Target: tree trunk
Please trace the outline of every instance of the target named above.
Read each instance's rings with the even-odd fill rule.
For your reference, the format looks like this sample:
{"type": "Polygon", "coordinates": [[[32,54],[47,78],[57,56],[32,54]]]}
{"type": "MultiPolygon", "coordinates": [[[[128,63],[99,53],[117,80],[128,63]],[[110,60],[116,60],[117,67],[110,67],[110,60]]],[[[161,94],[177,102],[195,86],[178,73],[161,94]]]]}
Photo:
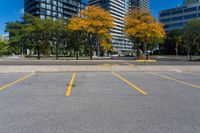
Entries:
{"type": "Polygon", "coordinates": [[[38,42],[37,47],[37,51],[38,57],[37,57],[39,61],[40,59],[40,47],[38,42]]]}
{"type": "Polygon", "coordinates": [[[91,61],[93,56],[92,47],[92,43],[90,43],[90,59],[91,61]]]}
{"type": "Polygon", "coordinates": [[[80,59],[79,58],[79,32],[77,32],[77,36],[76,47],[76,60],[80,59]]]}
{"type": "Polygon", "coordinates": [[[58,44],[56,44],[56,60],[60,59],[58,57],[58,44]]]}
{"type": "Polygon", "coordinates": [[[92,60],[93,55],[92,44],[93,40],[92,42],[93,38],[92,40],[92,35],[90,33],[89,37],[89,41],[90,49],[90,60],[92,60]]]}

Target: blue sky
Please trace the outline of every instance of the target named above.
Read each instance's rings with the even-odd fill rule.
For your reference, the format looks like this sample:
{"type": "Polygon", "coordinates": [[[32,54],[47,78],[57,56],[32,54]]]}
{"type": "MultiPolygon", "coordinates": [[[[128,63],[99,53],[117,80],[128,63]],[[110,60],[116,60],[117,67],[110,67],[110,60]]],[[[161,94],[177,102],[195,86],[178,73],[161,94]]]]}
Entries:
{"type": "MultiPolygon", "coordinates": [[[[0,0],[0,31],[0,35],[4,33],[5,23],[9,21],[13,21],[20,20],[21,13],[23,8],[23,0],[0,0]]],[[[150,0],[150,9],[153,15],[153,16],[157,18],[159,10],[167,9],[175,7],[179,5],[182,5],[182,1],[184,0],[150,0]]]]}

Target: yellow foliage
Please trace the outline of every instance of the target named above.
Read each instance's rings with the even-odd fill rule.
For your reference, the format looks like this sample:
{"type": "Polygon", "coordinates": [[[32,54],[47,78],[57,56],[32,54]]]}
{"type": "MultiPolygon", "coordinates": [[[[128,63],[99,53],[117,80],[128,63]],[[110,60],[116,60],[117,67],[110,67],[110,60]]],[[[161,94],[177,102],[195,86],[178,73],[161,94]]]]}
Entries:
{"type": "Polygon", "coordinates": [[[140,43],[145,43],[145,41],[147,41],[151,40],[153,38],[164,38],[165,34],[165,32],[163,28],[163,25],[155,20],[150,14],[149,12],[141,11],[143,10],[133,9],[134,10],[130,11],[129,15],[125,17],[125,32],[130,39],[134,39],[135,38],[139,39],[140,43]],[[146,37],[146,40],[145,39],[146,37]]]}
{"type": "Polygon", "coordinates": [[[109,12],[97,6],[88,6],[85,10],[81,11],[79,15],[77,17],[73,17],[70,21],[69,27],[71,30],[75,30],[75,31],[79,30],[81,31],[85,31],[90,34],[95,34],[97,36],[103,36],[108,35],[110,31],[114,26],[113,22],[114,20],[114,19],[109,12]]]}
{"type": "Polygon", "coordinates": [[[111,47],[111,44],[107,43],[110,42],[112,37],[110,33],[114,26],[113,21],[114,23],[114,19],[109,12],[97,6],[88,6],[85,10],[81,11],[79,15],[75,17],[71,18],[69,25],[69,29],[73,30],[74,31],[82,31],[95,36],[98,41],[99,39],[99,44],[103,47],[104,51],[108,51],[111,47]]]}
{"type": "Polygon", "coordinates": [[[108,43],[107,43],[106,39],[101,39],[100,42],[101,47],[102,46],[104,51],[106,52],[111,49],[111,47],[112,45],[108,43]]]}

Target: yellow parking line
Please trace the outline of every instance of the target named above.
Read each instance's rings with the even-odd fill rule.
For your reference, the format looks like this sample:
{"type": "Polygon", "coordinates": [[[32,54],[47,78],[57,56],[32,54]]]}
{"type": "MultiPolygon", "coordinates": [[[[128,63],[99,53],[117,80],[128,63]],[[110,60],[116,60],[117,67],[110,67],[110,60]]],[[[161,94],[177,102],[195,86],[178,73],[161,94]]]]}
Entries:
{"type": "Polygon", "coordinates": [[[66,95],[68,97],[71,95],[72,87],[74,81],[76,76],[76,73],[74,72],[71,80],[67,90],[66,95]]]}
{"type": "Polygon", "coordinates": [[[113,64],[110,66],[121,66],[118,64],[113,64]]]}
{"type": "Polygon", "coordinates": [[[20,79],[10,83],[0,88],[0,92],[1,91],[5,89],[18,83],[34,75],[36,73],[32,73],[28,75],[21,78],[20,79]]]}
{"type": "Polygon", "coordinates": [[[136,90],[144,95],[146,95],[148,94],[133,84],[131,83],[127,80],[116,73],[114,72],[112,72],[114,75],[129,85],[136,90]]]}
{"type": "Polygon", "coordinates": [[[156,76],[166,79],[178,82],[179,83],[192,87],[196,88],[200,88],[200,86],[193,84],[180,80],[170,77],[156,73],[149,73],[151,74],[155,76],[156,76]]]}
{"type": "Polygon", "coordinates": [[[119,66],[119,64],[101,64],[98,66],[105,66],[109,67],[114,66],[119,66]]]}
{"type": "Polygon", "coordinates": [[[199,73],[187,72],[181,72],[183,73],[192,75],[199,76],[200,76],[200,74],[199,73]]]}
{"type": "Polygon", "coordinates": [[[124,64],[135,67],[136,65],[129,63],[124,63],[124,64]]]}
{"type": "Polygon", "coordinates": [[[156,63],[158,61],[154,60],[136,60],[136,62],[141,63],[147,62],[148,63],[156,63]]]}

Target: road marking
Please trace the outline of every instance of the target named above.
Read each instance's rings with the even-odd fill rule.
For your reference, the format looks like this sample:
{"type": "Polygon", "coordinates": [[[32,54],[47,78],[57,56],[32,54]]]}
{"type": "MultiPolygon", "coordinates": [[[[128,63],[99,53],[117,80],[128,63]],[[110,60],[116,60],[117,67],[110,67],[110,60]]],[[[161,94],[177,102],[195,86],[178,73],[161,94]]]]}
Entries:
{"type": "Polygon", "coordinates": [[[26,79],[27,79],[35,74],[36,73],[32,73],[30,74],[25,76],[17,80],[6,85],[0,88],[0,92],[1,91],[5,89],[18,83],[26,79]]]}
{"type": "Polygon", "coordinates": [[[136,62],[143,63],[145,62],[150,63],[156,63],[158,61],[154,60],[136,60],[136,62]]]}
{"type": "Polygon", "coordinates": [[[199,76],[200,76],[200,74],[199,73],[187,72],[181,72],[183,73],[192,75],[199,76]]]}
{"type": "Polygon", "coordinates": [[[129,63],[123,63],[130,66],[136,67],[136,65],[129,63]]]}
{"type": "Polygon", "coordinates": [[[71,80],[67,90],[66,95],[68,97],[71,95],[72,87],[74,81],[76,76],[76,73],[74,72],[71,80]]]}
{"type": "Polygon", "coordinates": [[[129,85],[136,90],[144,95],[146,95],[148,94],[133,84],[131,83],[127,80],[116,73],[114,72],[112,72],[114,75],[129,85]]]}
{"type": "Polygon", "coordinates": [[[105,66],[109,67],[114,66],[119,66],[119,64],[99,64],[99,66],[105,66]]]}
{"type": "Polygon", "coordinates": [[[157,76],[165,79],[172,80],[185,85],[196,88],[200,88],[200,86],[193,84],[180,80],[179,80],[175,78],[170,77],[156,73],[150,73],[149,71],[149,74],[151,74],[155,76],[157,76]]]}

